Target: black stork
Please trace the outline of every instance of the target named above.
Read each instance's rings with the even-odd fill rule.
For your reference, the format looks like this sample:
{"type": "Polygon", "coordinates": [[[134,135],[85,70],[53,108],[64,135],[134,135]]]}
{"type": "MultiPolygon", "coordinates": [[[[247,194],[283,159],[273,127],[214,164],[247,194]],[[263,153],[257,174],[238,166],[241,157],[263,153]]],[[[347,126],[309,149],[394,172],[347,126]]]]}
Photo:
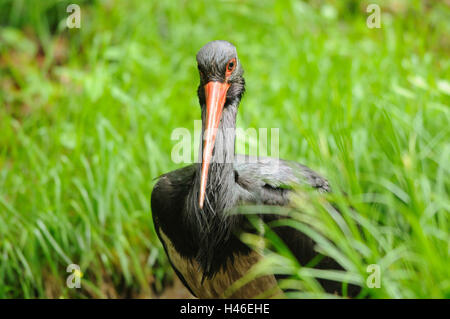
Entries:
{"type": "MultiPolygon", "coordinates": [[[[226,41],[211,41],[203,46],[196,55],[200,77],[200,84],[197,92],[201,108],[202,124],[201,162],[161,175],[152,192],[151,205],[155,229],[175,272],[193,295],[199,298],[221,298],[229,286],[246,274],[249,269],[263,257],[240,241],[236,234],[243,230],[248,220],[245,216],[229,213],[233,208],[243,203],[252,203],[260,205],[285,206],[289,204],[289,195],[291,191],[284,186],[294,183],[307,183],[322,192],[330,191],[328,181],[312,170],[298,163],[270,158],[253,158],[235,154],[235,137],[236,117],[240,101],[245,89],[244,72],[234,45],[226,41]]],[[[318,254],[314,251],[314,242],[304,235],[288,227],[280,227],[275,230],[277,234],[291,250],[303,266],[318,254]]],[[[274,276],[263,276],[252,281],[233,293],[232,298],[250,298],[258,296],[268,290],[276,288],[276,280],[274,276]]],[[[324,257],[316,267],[324,269],[341,269],[339,265],[329,257],[324,257]]],[[[339,293],[340,284],[332,281],[320,280],[322,285],[328,293],[339,293]]],[[[264,220],[277,217],[265,214],[264,220]]]]}

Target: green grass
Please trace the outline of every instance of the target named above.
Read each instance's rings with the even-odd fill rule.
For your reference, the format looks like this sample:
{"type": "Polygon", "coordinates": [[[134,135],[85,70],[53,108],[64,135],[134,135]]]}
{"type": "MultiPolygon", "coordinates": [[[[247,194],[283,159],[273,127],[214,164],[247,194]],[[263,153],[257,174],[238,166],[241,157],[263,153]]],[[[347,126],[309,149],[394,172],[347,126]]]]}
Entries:
{"type": "MultiPolygon", "coordinates": [[[[336,193],[330,196],[344,213],[341,219],[313,193],[308,201],[300,195],[297,203],[302,212],[291,225],[311,234],[318,241],[318,249],[339,259],[353,281],[365,286],[367,264],[378,264],[381,268],[381,289],[363,289],[363,295],[384,298],[450,298],[449,144],[450,94],[450,6],[443,1],[382,1],[382,29],[366,28],[366,1],[241,1],[195,1],[83,1],[81,29],[64,29],[65,2],[46,0],[33,5],[25,1],[1,0],[0,45],[0,297],[153,297],[169,286],[174,276],[152,227],[150,196],[155,176],[180,166],[171,161],[171,131],[178,127],[192,128],[200,113],[195,91],[198,84],[195,54],[202,45],[213,39],[226,39],[235,44],[246,73],[247,91],[240,109],[238,124],[242,128],[276,127],[280,129],[280,157],[299,161],[327,176],[336,193]],[[83,274],[81,290],[66,288],[67,266],[72,263],[80,264],[83,274]]],[[[311,277],[317,275],[338,278],[339,273],[318,273],[295,264],[286,250],[268,235],[274,247],[271,260],[276,271],[293,275],[284,285],[300,289],[291,297],[324,297],[311,277]]]]}

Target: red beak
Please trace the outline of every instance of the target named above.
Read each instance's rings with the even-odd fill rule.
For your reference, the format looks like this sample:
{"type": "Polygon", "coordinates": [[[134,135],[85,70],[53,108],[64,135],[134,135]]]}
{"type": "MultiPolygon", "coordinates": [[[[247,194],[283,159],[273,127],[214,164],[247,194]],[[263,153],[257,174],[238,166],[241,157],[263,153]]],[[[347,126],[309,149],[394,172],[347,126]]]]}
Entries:
{"type": "Polygon", "coordinates": [[[202,210],[204,202],[209,168],[216,137],[217,130],[219,126],[222,113],[226,98],[226,94],[230,84],[211,81],[204,86],[205,90],[206,104],[206,126],[203,138],[204,142],[203,144],[202,161],[201,176],[199,200],[199,206],[202,210]]]}

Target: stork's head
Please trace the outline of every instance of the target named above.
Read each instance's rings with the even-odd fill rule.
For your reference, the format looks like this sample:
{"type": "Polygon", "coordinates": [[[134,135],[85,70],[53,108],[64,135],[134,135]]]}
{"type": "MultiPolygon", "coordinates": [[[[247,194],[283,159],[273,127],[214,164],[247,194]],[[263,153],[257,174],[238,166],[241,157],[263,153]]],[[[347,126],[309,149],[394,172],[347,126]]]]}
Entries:
{"type": "Polygon", "coordinates": [[[198,95],[201,107],[206,109],[206,118],[202,158],[202,164],[200,188],[199,203],[201,209],[204,202],[209,166],[213,151],[217,130],[219,127],[224,108],[231,107],[237,107],[244,91],[243,69],[238,58],[236,49],[234,45],[226,41],[217,40],[210,42],[203,46],[197,54],[197,60],[200,77],[200,84],[198,90],[198,95]]]}
{"type": "Polygon", "coordinates": [[[229,42],[221,40],[217,40],[208,43],[202,47],[196,56],[200,78],[200,84],[198,90],[199,101],[202,107],[209,107],[208,98],[211,98],[211,93],[220,93],[219,97],[223,100],[222,107],[238,103],[244,91],[244,82],[243,75],[244,71],[238,58],[235,46],[229,42]]]}

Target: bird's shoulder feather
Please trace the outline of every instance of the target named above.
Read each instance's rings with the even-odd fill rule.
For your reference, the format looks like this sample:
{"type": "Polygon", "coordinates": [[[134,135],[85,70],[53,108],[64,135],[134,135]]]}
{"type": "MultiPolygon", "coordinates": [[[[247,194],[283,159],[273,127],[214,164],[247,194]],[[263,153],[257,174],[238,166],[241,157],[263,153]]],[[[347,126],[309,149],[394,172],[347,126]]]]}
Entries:
{"type": "Polygon", "coordinates": [[[267,205],[285,205],[289,202],[287,196],[296,185],[308,185],[322,192],[327,192],[331,190],[327,180],[306,166],[296,162],[267,157],[254,157],[246,155],[236,155],[235,162],[236,180],[238,185],[242,187],[243,191],[242,197],[246,201],[255,201],[267,205]]]}

